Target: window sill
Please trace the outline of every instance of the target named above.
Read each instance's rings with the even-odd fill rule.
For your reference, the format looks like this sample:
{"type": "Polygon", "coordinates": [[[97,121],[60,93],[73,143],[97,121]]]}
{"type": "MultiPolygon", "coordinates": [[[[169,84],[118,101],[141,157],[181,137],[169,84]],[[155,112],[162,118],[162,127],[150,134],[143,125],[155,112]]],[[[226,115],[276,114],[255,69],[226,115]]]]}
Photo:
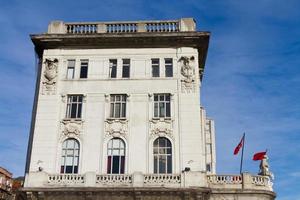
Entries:
{"type": "Polygon", "coordinates": [[[61,121],[70,121],[83,122],[83,119],[81,118],[65,118],[61,121]]]}

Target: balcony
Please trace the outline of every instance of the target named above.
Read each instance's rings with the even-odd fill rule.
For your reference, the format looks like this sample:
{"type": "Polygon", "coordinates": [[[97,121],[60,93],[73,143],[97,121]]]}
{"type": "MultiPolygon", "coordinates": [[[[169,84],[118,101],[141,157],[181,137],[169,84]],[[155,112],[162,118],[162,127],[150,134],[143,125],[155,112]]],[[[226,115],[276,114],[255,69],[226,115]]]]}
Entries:
{"type": "Polygon", "coordinates": [[[161,33],[166,32],[168,33],[173,32],[177,32],[196,31],[196,27],[194,19],[190,18],[184,18],[177,20],[173,20],[139,21],[128,21],[106,22],[72,22],[66,23],[62,21],[54,21],[49,24],[48,29],[48,34],[70,34],[74,35],[83,34],[112,33],[116,33],[118,34],[123,33],[152,32],[157,32],[161,33]]]}
{"type": "Polygon", "coordinates": [[[25,188],[51,188],[68,187],[72,188],[77,187],[87,187],[110,188],[116,187],[129,188],[137,187],[164,188],[180,188],[199,187],[215,189],[247,189],[258,190],[273,191],[272,187],[272,183],[269,178],[270,177],[251,175],[248,173],[244,173],[241,175],[207,175],[206,173],[198,172],[186,172],[179,174],[143,174],[139,172],[131,174],[101,174],[101,175],[90,172],[83,174],[48,174],[44,172],[30,172],[26,177],[25,188]]]}

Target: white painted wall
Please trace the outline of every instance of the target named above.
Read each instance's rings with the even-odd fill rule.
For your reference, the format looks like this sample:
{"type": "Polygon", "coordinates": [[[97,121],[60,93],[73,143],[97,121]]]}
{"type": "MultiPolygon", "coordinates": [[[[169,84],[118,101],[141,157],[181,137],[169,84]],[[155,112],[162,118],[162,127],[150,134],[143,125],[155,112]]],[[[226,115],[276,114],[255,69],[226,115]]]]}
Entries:
{"type": "Polygon", "coordinates": [[[152,144],[155,138],[150,136],[150,121],[153,116],[153,93],[172,93],[171,107],[172,129],[172,135],[171,139],[173,150],[173,173],[179,173],[186,167],[190,167],[192,171],[204,171],[206,162],[205,153],[205,142],[203,130],[205,120],[201,120],[199,93],[200,82],[198,74],[198,50],[191,48],[153,48],[151,49],[99,49],[71,50],[57,49],[44,51],[44,59],[58,59],[58,77],[56,94],[52,95],[39,94],[37,113],[33,142],[30,171],[38,171],[38,160],[42,161],[41,165],[46,173],[59,173],[60,167],[61,145],[66,137],[62,132],[62,126],[61,121],[65,118],[66,106],[66,98],[61,97],[70,94],[81,94],[85,95],[83,107],[83,131],[77,138],[81,146],[79,173],[93,172],[100,173],[106,173],[106,143],[112,137],[106,137],[104,120],[109,116],[109,103],[106,95],[120,93],[129,95],[127,105],[127,116],[129,128],[126,137],[126,166],[125,173],[132,173],[138,171],[145,173],[153,173],[153,167],[152,144]],[[178,61],[181,56],[195,56],[195,61],[194,65],[196,74],[195,89],[193,93],[184,93],[181,89],[180,63],[178,61]],[[160,58],[161,75],[164,75],[164,58],[173,58],[173,78],[162,77],[158,78],[151,78],[151,58],[160,58]],[[75,80],[66,80],[67,59],[76,59],[75,80]],[[121,79],[121,67],[123,58],[131,59],[130,79],[121,79]],[[89,59],[88,79],[79,79],[80,59],[89,59]],[[109,79],[109,59],[118,59],[118,79],[109,79]]]}

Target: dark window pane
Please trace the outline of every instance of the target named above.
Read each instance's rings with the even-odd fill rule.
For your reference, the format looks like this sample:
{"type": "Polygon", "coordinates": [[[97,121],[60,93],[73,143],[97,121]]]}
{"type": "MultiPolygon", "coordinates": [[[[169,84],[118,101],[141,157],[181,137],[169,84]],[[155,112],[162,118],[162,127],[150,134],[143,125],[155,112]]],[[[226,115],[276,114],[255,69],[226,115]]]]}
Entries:
{"type": "Polygon", "coordinates": [[[154,173],[158,173],[157,168],[157,156],[154,156],[154,173]]]}
{"type": "Polygon", "coordinates": [[[170,103],[166,103],[166,117],[170,117],[170,103]]]}
{"type": "Polygon", "coordinates": [[[111,70],[111,78],[116,78],[117,74],[117,66],[113,66],[111,70]]]}
{"type": "Polygon", "coordinates": [[[166,78],[167,77],[173,77],[173,67],[171,66],[166,66],[165,71],[166,78]]]}
{"type": "Polygon", "coordinates": [[[111,156],[108,156],[107,163],[107,173],[110,174],[111,172],[111,156]]]}
{"type": "Polygon", "coordinates": [[[172,156],[167,156],[167,173],[172,173],[172,156]]]}
{"type": "Polygon", "coordinates": [[[60,173],[64,173],[64,166],[61,166],[61,168],[60,173]]]}
{"type": "Polygon", "coordinates": [[[77,109],[76,108],[76,104],[71,104],[71,118],[76,118],[77,116],[76,115],[77,109]]]}
{"type": "Polygon", "coordinates": [[[129,78],[130,76],[130,67],[128,66],[123,66],[122,77],[125,78],[129,78]]]}
{"type": "Polygon", "coordinates": [[[165,108],[164,105],[165,107],[164,103],[159,103],[159,117],[165,117],[165,108]]]}
{"type": "Polygon", "coordinates": [[[166,173],[166,156],[159,156],[159,173],[166,173]]]}
{"type": "Polygon", "coordinates": [[[152,66],[152,77],[159,77],[160,76],[159,71],[159,66],[152,66]]]}
{"type": "Polygon", "coordinates": [[[118,174],[119,172],[119,166],[120,162],[119,164],[120,158],[120,156],[113,156],[112,169],[112,173],[114,174],[118,174]]]}
{"type": "Polygon", "coordinates": [[[170,101],[170,95],[167,94],[165,98],[166,98],[166,101],[170,101]]]}
{"type": "Polygon", "coordinates": [[[120,118],[120,108],[121,104],[120,103],[116,103],[115,106],[115,116],[116,118],[120,118]]]}
{"type": "Polygon", "coordinates": [[[73,166],[66,166],[65,174],[66,173],[73,173],[73,166]]]}
{"type": "Polygon", "coordinates": [[[122,103],[122,112],[121,117],[126,117],[126,103],[122,103]]]}
{"type": "Polygon", "coordinates": [[[164,101],[164,95],[159,95],[159,99],[160,101],[164,101]]]}
{"type": "Polygon", "coordinates": [[[125,156],[121,156],[121,169],[120,173],[123,174],[124,174],[125,168],[125,156]]]}
{"type": "Polygon", "coordinates": [[[86,66],[81,66],[80,74],[80,78],[87,78],[88,72],[88,67],[86,66]]]}
{"type": "Polygon", "coordinates": [[[159,140],[159,147],[165,147],[166,145],[166,139],[164,138],[158,138],[159,140]]]}
{"type": "Polygon", "coordinates": [[[154,101],[158,101],[158,95],[154,95],[154,101]]]}
{"type": "Polygon", "coordinates": [[[159,117],[158,112],[158,103],[154,103],[154,117],[159,117]]]}
{"type": "Polygon", "coordinates": [[[82,104],[79,104],[78,107],[78,111],[77,118],[81,118],[82,104]]]}

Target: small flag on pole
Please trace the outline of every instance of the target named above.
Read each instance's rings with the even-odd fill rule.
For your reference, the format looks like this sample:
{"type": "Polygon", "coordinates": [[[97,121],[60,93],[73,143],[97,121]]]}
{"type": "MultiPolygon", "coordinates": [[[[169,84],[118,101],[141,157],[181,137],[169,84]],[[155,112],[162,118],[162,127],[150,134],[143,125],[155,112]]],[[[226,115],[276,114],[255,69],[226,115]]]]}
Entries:
{"type": "Polygon", "coordinates": [[[243,147],[244,143],[245,135],[245,133],[239,143],[234,150],[234,155],[237,155],[242,147],[243,147]]]}
{"type": "Polygon", "coordinates": [[[262,160],[266,154],[268,152],[265,151],[263,152],[259,152],[254,154],[253,159],[255,161],[262,160]]]}

